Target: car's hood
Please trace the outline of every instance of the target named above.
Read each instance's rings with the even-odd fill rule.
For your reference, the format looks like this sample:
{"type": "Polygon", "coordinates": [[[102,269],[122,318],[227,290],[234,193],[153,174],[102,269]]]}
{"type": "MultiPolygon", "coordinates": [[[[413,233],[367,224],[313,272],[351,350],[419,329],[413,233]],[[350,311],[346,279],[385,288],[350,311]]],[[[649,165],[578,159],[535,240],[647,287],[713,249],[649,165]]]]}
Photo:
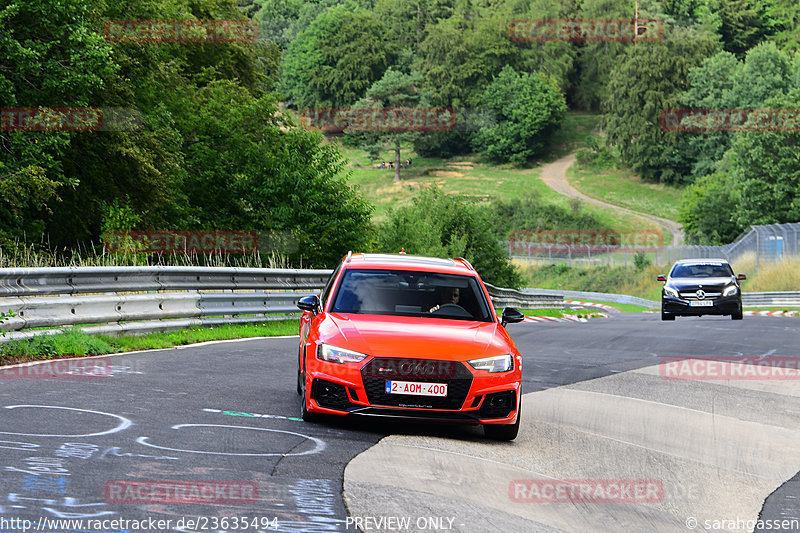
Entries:
{"type": "Polygon", "coordinates": [[[421,357],[435,359],[466,360],[476,357],[509,353],[510,349],[503,335],[498,330],[501,326],[494,322],[485,322],[430,318],[331,313],[327,315],[319,330],[322,341],[370,355],[388,357],[421,357]]]}
{"type": "Polygon", "coordinates": [[[707,289],[720,289],[735,282],[735,278],[731,277],[710,277],[708,278],[670,278],[667,284],[668,285],[682,291],[687,291],[696,290],[700,288],[707,289]]]}

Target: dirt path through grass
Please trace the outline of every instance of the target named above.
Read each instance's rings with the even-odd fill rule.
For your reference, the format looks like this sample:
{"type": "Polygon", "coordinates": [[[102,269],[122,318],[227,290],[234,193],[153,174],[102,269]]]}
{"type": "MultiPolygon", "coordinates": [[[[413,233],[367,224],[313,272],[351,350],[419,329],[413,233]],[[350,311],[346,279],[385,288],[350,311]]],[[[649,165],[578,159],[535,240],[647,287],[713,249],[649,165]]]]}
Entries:
{"type": "Polygon", "coordinates": [[[672,233],[673,239],[672,245],[676,246],[681,244],[683,240],[682,226],[676,222],[653,215],[636,211],[623,207],[607,203],[588,196],[577,190],[568,183],[566,176],[567,169],[575,162],[575,154],[572,153],[542,167],[540,177],[545,184],[558,193],[571,198],[576,198],[589,203],[613,209],[623,212],[647,218],[672,233]]]}

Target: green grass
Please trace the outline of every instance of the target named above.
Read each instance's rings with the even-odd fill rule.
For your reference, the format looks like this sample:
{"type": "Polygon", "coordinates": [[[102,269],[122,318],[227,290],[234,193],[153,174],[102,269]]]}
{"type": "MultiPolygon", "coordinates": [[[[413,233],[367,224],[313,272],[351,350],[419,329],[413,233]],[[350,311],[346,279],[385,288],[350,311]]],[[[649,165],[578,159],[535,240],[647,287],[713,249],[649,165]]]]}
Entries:
{"type": "Polygon", "coordinates": [[[579,318],[587,318],[590,311],[588,312],[580,310],[570,309],[525,309],[521,310],[525,316],[540,317],[553,317],[560,318],[568,315],[571,316],[575,316],[579,318]]]}
{"type": "MultiPolygon", "coordinates": [[[[663,283],[656,280],[657,275],[663,274],[664,267],[651,265],[639,271],[634,267],[610,267],[606,266],[588,267],[570,267],[565,264],[551,265],[521,266],[519,270],[523,276],[524,286],[540,288],[598,292],[631,295],[655,301],[660,301],[661,288],[663,283]]],[[[621,304],[608,304],[614,306],[621,304]]]]}
{"type": "MultiPolygon", "coordinates": [[[[622,312],[639,312],[650,311],[653,309],[647,307],[630,304],[626,304],[611,302],[600,301],[596,301],[592,300],[591,303],[601,304],[609,306],[622,312]]],[[[597,308],[598,310],[602,310],[601,308],[597,308]]]]}
{"type": "Polygon", "coordinates": [[[570,112],[565,115],[560,127],[552,136],[548,145],[545,160],[550,160],[559,158],[587,145],[588,138],[598,129],[601,118],[600,115],[580,112],[570,112]]]}
{"type": "Polygon", "coordinates": [[[567,173],[567,178],[571,185],[588,196],[615,205],[677,221],[681,201],[684,192],[683,188],[667,186],[663,184],[646,182],[624,169],[599,169],[583,167],[576,163],[571,166],[567,173]]]}
{"type": "Polygon", "coordinates": [[[55,359],[63,357],[80,357],[141,350],[170,348],[175,346],[192,344],[206,341],[267,336],[294,335],[298,333],[298,320],[282,320],[263,323],[239,325],[233,324],[204,328],[200,327],[169,332],[160,332],[137,336],[123,336],[115,337],[99,335],[90,335],[77,329],[68,329],[61,333],[53,335],[42,335],[29,339],[9,341],[0,345],[0,364],[9,364],[37,360],[55,359]]]}
{"type": "MultiPolygon", "coordinates": [[[[349,162],[347,166],[351,170],[350,184],[356,186],[370,203],[375,206],[373,221],[378,223],[385,220],[390,209],[409,204],[416,191],[426,187],[438,187],[446,193],[470,197],[482,202],[494,199],[512,200],[532,193],[538,195],[543,201],[568,208],[571,207],[570,199],[557,193],[545,185],[539,178],[542,166],[548,160],[568,152],[584,143],[597,121],[597,117],[589,114],[569,113],[561,129],[553,136],[554,141],[548,154],[531,167],[523,168],[511,165],[497,165],[483,162],[478,155],[462,156],[447,159],[423,158],[413,153],[411,144],[402,145],[401,161],[411,157],[413,161],[412,167],[400,170],[401,181],[394,184],[394,169],[377,169],[381,161],[394,160],[394,152],[390,150],[381,151],[379,159],[370,162],[364,150],[338,146],[349,162]]],[[[633,231],[639,229],[658,229],[657,225],[644,218],[593,205],[581,204],[581,209],[594,214],[603,228],[623,232],[633,231]]]]}

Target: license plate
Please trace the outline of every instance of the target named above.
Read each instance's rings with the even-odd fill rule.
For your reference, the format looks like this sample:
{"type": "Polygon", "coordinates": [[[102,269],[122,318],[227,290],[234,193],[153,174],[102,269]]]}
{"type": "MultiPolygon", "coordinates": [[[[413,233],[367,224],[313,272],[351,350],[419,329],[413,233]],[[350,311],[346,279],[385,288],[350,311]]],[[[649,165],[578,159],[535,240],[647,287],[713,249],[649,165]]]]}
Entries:
{"type": "Polygon", "coordinates": [[[713,301],[707,300],[699,300],[697,301],[689,301],[690,307],[709,307],[713,306],[713,301]]]}
{"type": "Polygon", "coordinates": [[[423,396],[428,396],[447,397],[447,384],[443,383],[405,382],[407,381],[387,381],[385,388],[386,394],[401,394],[423,396]]]}

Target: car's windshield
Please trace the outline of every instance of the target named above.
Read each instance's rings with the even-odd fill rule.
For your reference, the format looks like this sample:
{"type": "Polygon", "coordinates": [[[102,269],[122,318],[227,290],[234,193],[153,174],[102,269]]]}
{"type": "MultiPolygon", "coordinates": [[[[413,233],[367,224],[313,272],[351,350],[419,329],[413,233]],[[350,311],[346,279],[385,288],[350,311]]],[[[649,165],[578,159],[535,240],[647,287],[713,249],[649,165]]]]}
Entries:
{"type": "Polygon", "coordinates": [[[674,278],[691,278],[700,277],[704,278],[717,277],[728,277],[733,275],[731,268],[728,264],[720,263],[699,263],[695,264],[679,264],[674,267],[670,276],[674,278]]]}
{"type": "Polygon", "coordinates": [[[400,270],[354,269],[345,272],[337,290],[331,312],[407,316],[486,321],[492,320],[488,304],[479,286],[475,277],[469,276],[400,270]]]}

